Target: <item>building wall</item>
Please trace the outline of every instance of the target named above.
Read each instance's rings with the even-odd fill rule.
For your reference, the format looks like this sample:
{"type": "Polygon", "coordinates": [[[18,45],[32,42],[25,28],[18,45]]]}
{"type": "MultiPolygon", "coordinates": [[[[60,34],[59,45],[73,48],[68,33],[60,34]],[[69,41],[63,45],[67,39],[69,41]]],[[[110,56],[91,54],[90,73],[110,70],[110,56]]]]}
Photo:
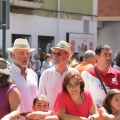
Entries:
{"type": "Polygon", "coordinates": [[[18,13],[31,15],[35,15],[47,17],[56,17],[56,18],[58,17],[58,13],[60,14],[60,18],[64,19],[68,19],[81,20],[82,18],[82,16],[80,14],[92,15],[93,11],[93,0],[74,0],[76,1],[71,0],[67,1],[69,0],[42,0],[44,1],[44,5],[43,3],[42,8],[40,7],[36,8],[38,7],[31,9],[29,8],[27,3],[32,4],[33,4],[34,7],[35,2],[29,2],[18,0],[20,1],[16,0],[15,1],[18,1],[17,4],[21,3],[20,5],[22,6],[24,3],[24,7],[26,4],[26,8],[22,7],[19,7],[17,6],[16,2],[14,3],[15,2],[12,3],[11,4],[11,12],[14,13],[18,13]],[[15,4],[15,7],[13,4],[13,3],[15,4]],[[72,14],[75,13],[77,14],[72,14]],[[58,11],[60,12],[57,12],[58,11]]]}
{"type": "Polygon", "coordinates": [[[97,45],[107,44],[108,45],[112,48],[113,54],[113,58],[114,58],[116,51],[120,50],[120,22],[104,22],[103,25],[104,26],[100,29],[98,29],[97,41],[97,45]]]}
{"type": "MultiPolygon", "coordinates": [[[[95,13],[96,9],[94,11],[93,5],[93,3],[95,7],[95,0],[74,0],[76,1],[71,0],[67,1],[69,0],[42,0],[44,1],[44,5],[43,3],[42,8],[35,8],[31,9],[27,7],[28,3],[27,5],[28,2],[26,2],[26,8],[23,7],[13,6],[11,4],[10,9],[10,29],[6,30],[6,48],[12,46],[12,34],[19,34],[26,35],[30,35],[30,46],[37,49],[32,54],[37,53],[38,47],[38,36],[53,36],[54,38],[54,45],[55,45],[61,40],[66,40],[66,33],[72,32],[75,33],[84,33],[84,20],[87,20],[89,23],[88,30],[88,34],[94,34],[95,36],[95,44],[96,46],[97,32],[97,24],[95,20],[94,22],[92,15],[95,13]],[[86,15],[90,15],[91,16],[86,16],[86,15]],[[58,12],[61,11],[63,12],[58,12]],[[75,14],[70,14],[73,13],[75,14]]],[[[17,6],[17,2],[21,4],[21,5],[26,1],[14,0],[10,0],[11,2],[15,2],[17,6]]],[[[0,42],[2,43],[2,31],[0,28],[0,35],[1,37],[0,42]]],[[[2,46],[2,44],[1,44],[0,46],[2,46]]]]}
{"type": "Polygon", "coordinates": [[[98,0],[98,17],[99,19],[97,20],[101,22],[98,22],[98,28],[97,41],[97,45],[105,44],[109,44],[107,45],[111,46],[113,53],[113,59],[117,50],[118,51],[120,48],[119,46],[120,42],[120,33],[119,35],[120,31],[120,0],[98,0]]]}
{"type": "Polygon", "coordinates": [[[98,0],[98,14],[99,18],[101,16],[107,17],[114,16],[117,17],[115,16],[120,16],[120,0],[98,0]]]}
{"type": "MultiPolygon", "coordinates": [[[[36,51],[33,52],[37,52],[38,42],[38,36],[54,36],[55,40],[54,41],[54,45],[55,45],[61,40],[66,40],[66,33],[70,32],[79,33],[83,33],[83,20],[69,20],[59,19],[59,23],[58,23],[58,19],[54,18],[41,17],[36,15],[30,16],[32,15],[25,15],[21,14],[11,13],[10,16],[10,29],[6,30],[6,48],[12,46],[11,42],[12,40],[11,36],[13,35],[11,34],[22,34],[31,35],[31,47],[36,48],[36,51]],[[59,27],[58,25],[59,24],[59,27]]],[[[89,20],[89,33],[94,34],[95,34],[95,41],[96,39],[97,29],[97,25],[96,22],[93,22],[90,17],[83,17],[83,19],[85,19],[89,20]]],[[[2,44],[2,31],[0,28],[0,37],[1,35],[0,41],[2,44]]],[[[1,43],[0,47],[2,45],[1,43]]]]}

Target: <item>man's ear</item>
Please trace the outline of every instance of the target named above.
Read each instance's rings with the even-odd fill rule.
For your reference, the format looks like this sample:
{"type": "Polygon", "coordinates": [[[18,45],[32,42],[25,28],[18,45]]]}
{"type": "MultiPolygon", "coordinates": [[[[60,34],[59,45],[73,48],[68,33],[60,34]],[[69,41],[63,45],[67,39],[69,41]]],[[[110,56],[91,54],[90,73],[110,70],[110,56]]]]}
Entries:
{"type": "Polygon", "coordinates": [[[67,58],[70,59],[71,55],[69,54],[67,54],[67,58]]]}
{"type": "Polygon", "coordinates": [[[99,55],[95,55],[96,59],[97,60],[98,60],[100,56],[99,55]]]}
{"type": "Polygon", "coordinates": [[[14,60],[15,54],[14,56],[15,53],[14,52],[10,53],[13,55],[11,55],[14,60]]]}

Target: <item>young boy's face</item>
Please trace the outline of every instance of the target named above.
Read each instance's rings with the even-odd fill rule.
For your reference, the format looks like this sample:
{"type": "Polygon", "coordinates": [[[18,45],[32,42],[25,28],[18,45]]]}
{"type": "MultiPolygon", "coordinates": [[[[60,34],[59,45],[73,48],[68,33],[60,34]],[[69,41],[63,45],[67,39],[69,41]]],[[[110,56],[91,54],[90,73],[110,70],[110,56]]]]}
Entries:
{"type": "Polygon", "coordinates": [[[33,107],[32,107],[34,111],[41,111],[48,112],[49,108],[48,102],[43,100],[37,100],[37,101],[33,107]]]}

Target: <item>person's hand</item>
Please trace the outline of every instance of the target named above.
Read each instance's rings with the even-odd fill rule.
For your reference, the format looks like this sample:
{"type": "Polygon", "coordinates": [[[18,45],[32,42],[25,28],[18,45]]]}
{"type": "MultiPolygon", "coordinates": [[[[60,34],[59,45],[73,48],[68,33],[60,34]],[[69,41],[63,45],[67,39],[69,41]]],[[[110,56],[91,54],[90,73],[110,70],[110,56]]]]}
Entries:
{"type": "Polygon", "coordinates": [[[113,116],[115,115],[110,114],[109,115],[103,107],[98,110],[99,114],[99,116],[100,120],[120,120],[115,118],[117,117],[113,116]]]}
{"type": "Polygon", "coordinates": [[[51,115],[53,115],[53,111],[49,110],[48,113],[51,115]]]}
{"type": "Polygon", "coordinates": [[[81,120],[89,120],[85,117],[81,117],[80,116],[81,120]]]}
{"type": "Polygon", "coordinates": [[[89,116],[87,120],[90,120],[92,116],[89,116]]]}

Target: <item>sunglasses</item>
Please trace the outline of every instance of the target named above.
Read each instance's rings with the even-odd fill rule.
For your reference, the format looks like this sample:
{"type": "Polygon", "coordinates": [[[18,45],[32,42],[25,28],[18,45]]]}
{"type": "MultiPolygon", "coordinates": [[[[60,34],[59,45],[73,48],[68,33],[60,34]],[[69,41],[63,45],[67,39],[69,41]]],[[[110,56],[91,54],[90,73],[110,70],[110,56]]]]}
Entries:
{"type": "Polygon", "coordinates": [[[62,54],[68,54],[64,52],[65,53],[55,52],[51,52],[52,55],[62,56],[62,54]]]}

